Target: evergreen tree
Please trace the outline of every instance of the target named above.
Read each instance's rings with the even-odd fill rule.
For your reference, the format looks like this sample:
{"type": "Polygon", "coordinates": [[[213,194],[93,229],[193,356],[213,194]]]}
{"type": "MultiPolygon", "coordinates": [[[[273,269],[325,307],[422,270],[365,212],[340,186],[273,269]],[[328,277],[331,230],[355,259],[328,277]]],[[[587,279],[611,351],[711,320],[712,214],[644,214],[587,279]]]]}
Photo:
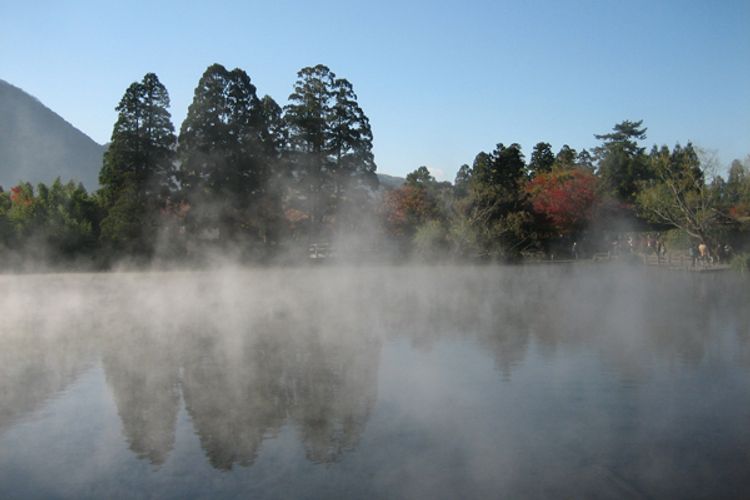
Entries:
{"type": "Polygon", "coordinates": [[[476,156],[473,168],[473,177],[475,182],[503,190],[512,198],[519,191],[519,184],[525,177],[526,167],[520,145],[514,143],[507,147],[500,143],[490,156],[483,152],[476,156]]]}
{"type": "Polygon", "coordinates": [[[505,258],[516,258],[528,240],[526,227],[531,218],[527,205],[523,186],[527,178],[524,158],[519,145],[515,143],[507,147],[499,143],[491,155],[481,151],[474,160],[467,204],[464,208],[469,225],[474,231],[472,238],[476,241],[481,254],[488,256],[497,256],[505,258]]]}
{"type": "Polygon", "coordinates": [[[265,95],[261,100],[260,104],[264,125],[262,128],[263,138],[263,142],[267,148],[267,153],[270,157],[278,159],[286,146],[288,139],[288,134],[286,125],[283,119],[282,109],[271,96],[265,95]]]}
{"type": "Polygon", "coordinates": [[[639,183],[651,178],[647,159],[643,148],[638,145],[637,141],[646,139],[646,127],[641,128],[642,121],[632,122],[626,120],[614,126],[612,133],[598,135],[594,136],[602,141],[602,145],[594,149],[595,155],[598,159],[598,172],[605,186],[619,199],[626,202],[632,203],[637,195],[639,183]]]}
{"type": "Polygon", "coordinates": [[[454,194],[456,198],[463,198],[468,193],[468,189],[472,174],[472,168],[467,164],[463,164],[457,172],[454,182],[454,194]]]}
{"type": "Polygon", "coordinates": [[[377,188],[378,180],[375,174],[376,168],[372,151],[372,133],[368,119],[358,104],[356,95],[350,82],[345,79],[335,79],[333,88],[334,96],[330,124],[328,146],[329,153],[335,161],[334,166],[337,194],[351,185],[357,186],[366,185],[377,188]]]}
{"type": "Polygon", "coordinates": [[[534,147],[528,166],[531,177],[533,177],[539,174],[551,171],[553,165],[555,161],[555,157],[552,152],[551,145],[545,142],[539,142],[534,147]]]}
{"type": "Polygon", "coordinates": [[[175,186],[173,161],[175,140],[174,129],[168,109],[170,104],[168,93],[155,74],[147,73],[141,82],[135,82],[129,86],[117,107],[118,118],[114,126],[110,144],[104,156],[103,166],[100,175],[100,202],[106,214],[102,224],[102,237],[111,244],[116,242],[121,250],[125,248],[124,241],[132,242],[132,247],[147,252],[151,247],[158,221],[157,217],[159,208],[166,202],[175,186]],[[111,217],[113,207],[123,204],[121,197],[138,200],[131,205],[130,218],[134,221],[132,228],[126,229],[111,217]]]}
{"type": "Polygon", "coordinates": [[[582,149],[576,157],[576,165],[581,168],[594,172],[594,159],[587,149],[582,149]]]}
{"type": "Polygon", "coordinates": [[[566,144],[562,146],[555,158],[554,165],[555,169],[568,169],[573,168],[576,164],[577,155],[576,150],[566,144]]]}
{"type": "Polygon", "coordinates": [[[420,166],[419,168],[412,172],[407,175],[405,181],[406,184],[415,187],[427,187],[436,183],[435,179],[429,171],[429,169],[425,166],[420,166]]]}
{"type": "Polygon", "coordinates": [[[351,210],[361,205],[362,195],[356,196],[359,189],[367,186],[376,187],[378,183],[375,173],[376,167],[372,150],[372,134],[368,119],[358,104],[352,85],[346,79],[340,79],[325,65],[300,69],[284,115],[289,135],[289,157],[293,174],[306,198],[314,232],[319,232],[323,216],[334,212],[345,202],[351,210]]]}
{"type": "Polygon", "coordinates": [[[246,73],[239,69],[229,71],[219,63],[207,67],[195,90],[194,97],[180,131],[178,155],[181,162],[179,175],[184,195],[191,205],[192,230],[219,229],[222,239],[232,239],[243,231],[252,236],[258,226],[253,214],[263,199],[277,150],[281,128],[270,132],[267,124],[277,116],[272,98],[266,99],[265,104],[258,99],[255,87],[246,73]]]}

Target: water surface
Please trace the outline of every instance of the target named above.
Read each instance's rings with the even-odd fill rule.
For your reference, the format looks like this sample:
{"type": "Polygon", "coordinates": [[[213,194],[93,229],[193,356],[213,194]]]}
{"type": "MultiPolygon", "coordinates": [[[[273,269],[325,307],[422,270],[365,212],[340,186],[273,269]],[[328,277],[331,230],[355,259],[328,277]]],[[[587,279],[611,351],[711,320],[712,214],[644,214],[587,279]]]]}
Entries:
{"type": "Polygon", "coordinates": [[[366,497],[370,498],[747,497],[750,490],[750,291],[747,282],[730,275],[683,274],[632,268],[580,265],[509,267],[333,267],[250,270],[232,269],[191,273],[132,273],[1,276],[0,281],[0,498],[232,497],[283,498],[366,497]]]}

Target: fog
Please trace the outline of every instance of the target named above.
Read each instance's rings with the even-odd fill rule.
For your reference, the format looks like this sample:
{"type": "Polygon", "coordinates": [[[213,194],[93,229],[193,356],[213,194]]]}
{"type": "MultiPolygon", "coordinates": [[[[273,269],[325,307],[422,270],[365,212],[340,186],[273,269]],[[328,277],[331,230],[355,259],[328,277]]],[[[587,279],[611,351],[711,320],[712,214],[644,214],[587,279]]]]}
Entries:
{"type": "Polygon", "coordinates": [[[136,272],[0,275],[0,497],[178,497],[249,494],[269,498],[350,496],[399,498],[514,497],[736,496],[750,487],[750,295],[748,281],[731,274],[681,273],[649,268],[590,263],[570,265],[318,266],[250,268],[226,265],[200,272],[136,272]]]}

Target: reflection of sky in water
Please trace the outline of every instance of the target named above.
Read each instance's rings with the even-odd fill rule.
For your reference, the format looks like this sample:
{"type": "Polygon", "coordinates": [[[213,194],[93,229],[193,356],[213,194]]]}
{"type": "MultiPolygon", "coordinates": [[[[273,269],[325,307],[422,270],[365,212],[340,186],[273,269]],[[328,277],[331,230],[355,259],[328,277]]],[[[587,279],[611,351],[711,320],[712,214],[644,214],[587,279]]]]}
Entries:
{"type": "Polygon", "coordinates": [[[0,340],[0,497],[206,496],[216,494],[282,498],[349,496],[421,498],[512,497],[736,496],[750,487],[750,348],[747,310],[748,289],[729,277],[621,274],[604,267],[581,274],[562,268],[398,269],[347,273],[329,269],[332,278],[321,287],[322,270],[150,276],[55,277],[42,289],[44,277],[2,278],[17,291],[1,305],[6,321],[0,340]],[[54,321],[18,311],[31,302],[54,314],[54,321]]]}

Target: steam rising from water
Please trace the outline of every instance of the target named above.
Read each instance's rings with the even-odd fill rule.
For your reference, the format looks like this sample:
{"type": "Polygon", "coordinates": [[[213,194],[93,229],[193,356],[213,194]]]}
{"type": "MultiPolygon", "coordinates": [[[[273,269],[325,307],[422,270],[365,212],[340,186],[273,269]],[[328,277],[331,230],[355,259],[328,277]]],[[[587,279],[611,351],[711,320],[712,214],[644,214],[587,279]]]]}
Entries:
{"type": "MultiPolygon", "coordinates": [[[[748,285],[732,277],[664,273],[650,276],[643,268],[581,266],[515,267],[333,267],[266,269],[229,268],[207,272],[131,273],[2,276],[0,348],[0,447],[34,416],[63,396],[84,376],[101,370],[130,456],[156,467],[148,474],[131,472],[133,484],[180,496],[168,474],[180,464],[180,429],[191,428],[212,471],[233,471],[238,482],[218,489],[229,495],[238,484],[266,485],[267,496],[295,495],[315,484],[319,493],[345,491],[394,497],[449,497],[464,493],[545,496],[553,491],[576,495],[611,493],[626,495],[694,493],[696,466],[723,480],[704,483],[708,494],[749,484],[729,463],[750,466],[748,423],[750,416],[750,322],[748,285]],[[272,456],[287,466],[285,480],[266,475],[272,456]],[[301,451],[282,448],[292,432],[301,451]],[[309,469],[310,464],[335,464],[334,469],[309,469]],[[693,442],[710,432],[713,443],[693,442]]],[[[0,485],[17,459],[14,453],[0,451],[0,485]]],[[[65,484],[65,460],[49,476],[65,484]]],[[[195,475],[200,466],[183,464],[182,474],[195,475]]],[[[71,496],[85,495],[86,490],[67,485],[71,496]]],[[[110,473],[120,475],[122,467],[116,460],[110,473]]]]}

